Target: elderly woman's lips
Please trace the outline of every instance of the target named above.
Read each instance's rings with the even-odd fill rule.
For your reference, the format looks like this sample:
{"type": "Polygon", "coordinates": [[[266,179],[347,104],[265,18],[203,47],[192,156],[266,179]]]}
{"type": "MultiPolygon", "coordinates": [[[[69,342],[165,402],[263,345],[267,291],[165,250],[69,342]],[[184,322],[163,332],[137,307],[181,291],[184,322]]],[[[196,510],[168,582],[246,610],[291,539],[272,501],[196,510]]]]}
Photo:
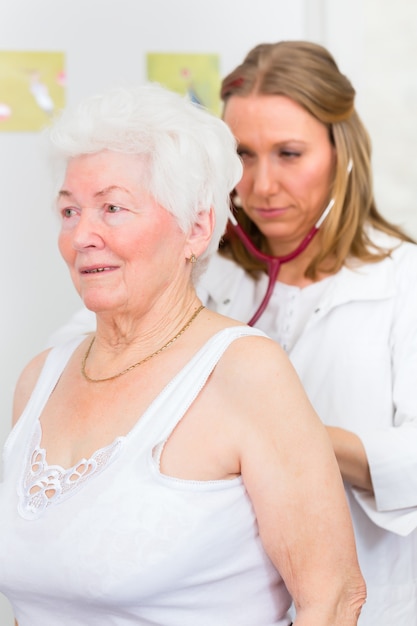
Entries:
{"type": "Polygon", "coordinates": [[[116,268],[113,266],[103,266],[99,267],[85,268],[80,269],[80,273],[83,274],[92,274],[115,270],[114,269],[116,268]]]}

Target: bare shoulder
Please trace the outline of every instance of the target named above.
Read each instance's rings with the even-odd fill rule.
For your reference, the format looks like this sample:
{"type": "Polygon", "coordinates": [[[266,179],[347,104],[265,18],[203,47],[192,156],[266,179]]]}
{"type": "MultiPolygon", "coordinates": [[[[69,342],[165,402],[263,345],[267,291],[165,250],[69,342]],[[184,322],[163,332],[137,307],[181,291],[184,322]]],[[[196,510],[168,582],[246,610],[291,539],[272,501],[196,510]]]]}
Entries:
{"type": "Polygon", "coordinates": [[[263,445],[270,446],[275,437],[291,446],[298,445],[301,437],[321,438],[325,432],[323,427],[309,400],[300,380],[287,354],[274,340],[264,336],[248,335],[233,341],[220,360],[213,374],[213,381],[220,397],[222,406],[227,407],[225,413],[231,418],[238,433],[242,455],[245,449],[252,454],[254,437],[263,441],[263,445]]]}
{"type": "Polygon", "coordinates": [[[13,425],[16,423],[28,401],[32,393],[46,359],[51,349],[47,349],[36,356],[25,366],[18,379],[15,389],[13,407],[13,425]]]}
{"type": "Polygon", "coordinates": [[[222,372],[223,380],[230,380],[231,387],[235,392],[240,388],[253,390],[258,388],[260,392],[266,388],[271,392],[271,384],[280,386],[291,381],[297,386],[299,382],[298,377],[287,355],[278,343],[266,336],[260,335],[243,335],[236,340],[232,342],[219,363],[219,368],[222,372]]]}
{"type": "Polygon", "coordinates": [[[279,361],[290,364],[289,358],[279,344],[265,334],[257,334],[256,330],[239,321],[210,310],[206,309],[206,315],[210,323],[207,332],[207,338],[217,332],[231,328],[237,328],[242,329],[242,335],[236,340],[232,342],[222,362],[232,361],[240,354],[249,354],[252,358],[247,362],[240,364],[247,367],[249,371],[253,371],[254,358],[259,368],[264,366],[268,369],[279,361]]]}

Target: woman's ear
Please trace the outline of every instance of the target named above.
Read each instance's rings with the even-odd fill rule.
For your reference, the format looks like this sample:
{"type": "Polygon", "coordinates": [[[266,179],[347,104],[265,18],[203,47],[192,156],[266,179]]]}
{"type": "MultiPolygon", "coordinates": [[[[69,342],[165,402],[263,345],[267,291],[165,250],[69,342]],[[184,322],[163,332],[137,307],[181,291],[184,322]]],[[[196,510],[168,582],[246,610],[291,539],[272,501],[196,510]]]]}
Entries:
{"type": "Polygon", "coordinates": [[[209,211],[200,211],[197,216],[196,220],[190,229],[186,242],[186,257],[189,258],[193,253],[198,259],[205,251],[209,244],[214,231],[215,221],[215,216],[214,209],[211,207],[209,211]]]}

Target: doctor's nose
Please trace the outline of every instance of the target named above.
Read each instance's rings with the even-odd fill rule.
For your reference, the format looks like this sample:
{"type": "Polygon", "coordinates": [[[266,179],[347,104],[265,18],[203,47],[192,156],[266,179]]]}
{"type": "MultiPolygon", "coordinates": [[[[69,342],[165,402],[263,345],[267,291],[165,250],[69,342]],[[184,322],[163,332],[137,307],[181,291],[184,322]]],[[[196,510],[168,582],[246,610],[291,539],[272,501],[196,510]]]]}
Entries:
{"type": "Polygon", "coordinates": [[[279,167],[269,161],[265,160],[258,163],[253,173],[253,189],[256,194],[262,196],[270,196],[276,194],[280,187],[279,172],[279,167]]]}

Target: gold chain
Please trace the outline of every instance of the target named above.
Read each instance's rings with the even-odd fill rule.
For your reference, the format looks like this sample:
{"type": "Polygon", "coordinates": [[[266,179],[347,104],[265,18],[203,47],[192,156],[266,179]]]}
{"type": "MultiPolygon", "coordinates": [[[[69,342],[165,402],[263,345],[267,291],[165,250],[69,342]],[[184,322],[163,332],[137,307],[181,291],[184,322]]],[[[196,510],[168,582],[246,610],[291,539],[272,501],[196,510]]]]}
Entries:
{"type": "Polygon", "coordinates": [[[204,305],[201,305],[193,314],[191,317],[178,333],[160,348],[146,357],[116,374],[105,378],[97,379],[91,378],[86,372],[85,368],[87,360],[95,340],[95,335],[92,339],[82,360],[81,371],[82,376],[89,382],[96,383],[108,381],[115,379],[123,375],[142,364],[148,361],[166,349],[174,343],[188,328],[200,312],[204,309],[204,305]]]}

